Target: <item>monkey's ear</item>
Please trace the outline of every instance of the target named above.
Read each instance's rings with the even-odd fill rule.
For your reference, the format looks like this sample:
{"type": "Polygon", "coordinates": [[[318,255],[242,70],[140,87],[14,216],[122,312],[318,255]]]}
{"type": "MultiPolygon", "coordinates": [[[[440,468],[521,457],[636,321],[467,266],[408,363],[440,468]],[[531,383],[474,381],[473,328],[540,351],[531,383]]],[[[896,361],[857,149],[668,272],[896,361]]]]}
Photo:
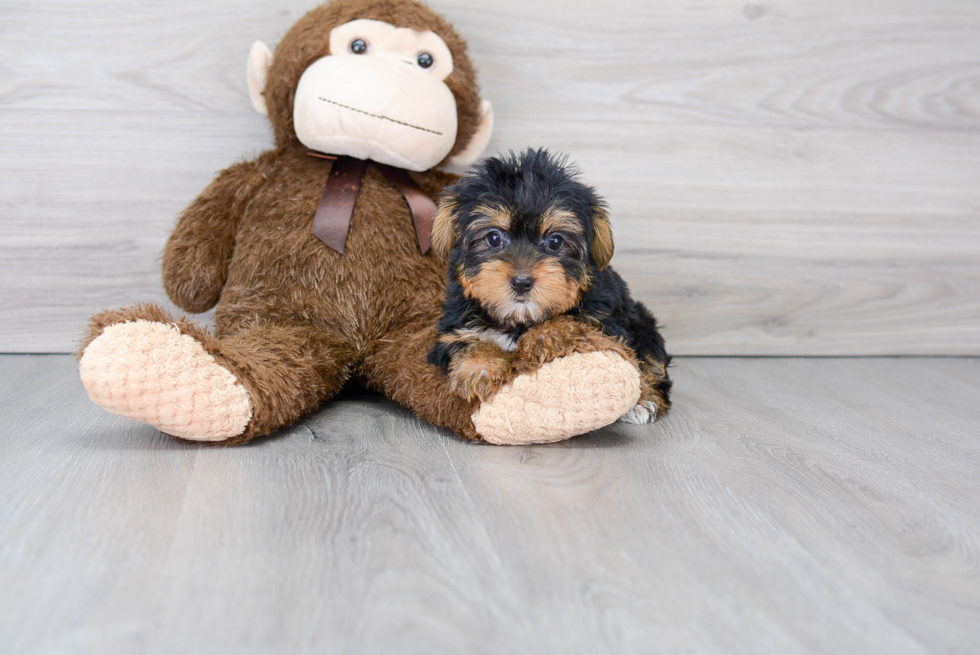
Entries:
{"type": "Polygon", "coordinates": [[[492,135],[494,123],[494,117],[492,105],[488,100],[481,100],[481,117],[477,129],[464,150],[448,159],[446,163],[453,166],[466,167],[471,165],[482,155],[488,144],[492,135]]]}
{"type": "Polygon", "coordinates": [[[454,245],[456,238],[456,221],[460,204],[458,196],[452,195],[445,195],[439,199],[436,214],[433,221],[431,237],[431,245],[434,252],[442,259],[447,259],[454,245]]]}
{"type": "Polygon", "coordinates": [[[600,270],[604,269],[609,263],[612,258],[614,250],[614,245],[611,227],[609,220],[607,211],[602,207],[593,207],[593,236],[590,248],[590,253],[594,261],[600,270]]]}
{"type": "Polygon", "coordinates": [[[261,41],[256,41],[251,45],[247,66],[247,75],[249,95],[255,110],[261,114],[269,115],[263,94],[266,84],[269,69],[272,63],[273,55],[269,48],[261,41]]]}

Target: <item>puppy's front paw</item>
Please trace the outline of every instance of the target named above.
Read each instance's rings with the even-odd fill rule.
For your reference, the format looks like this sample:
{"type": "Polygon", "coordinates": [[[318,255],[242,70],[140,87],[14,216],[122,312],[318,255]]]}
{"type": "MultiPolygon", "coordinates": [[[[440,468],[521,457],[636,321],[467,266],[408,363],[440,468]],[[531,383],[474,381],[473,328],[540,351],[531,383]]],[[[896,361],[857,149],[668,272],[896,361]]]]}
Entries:
{"type": "Polygon", "coordinates": [[[455,357],[449,369],[449,386],[454,393],[468,400],[478,399],[482,401],[491,397],[511,378],[511,365],[509,359],[501,353],[488,352],[484,349],[472,349],[455,357]]]}
{"type": "Polygon", "coordinates": [[[539,363],[546,363],[574,352],[590,352],[601,348],[591,347],[588,326],[581,321],[564,316],[560,316],[532,328],[520,337],[515,354],[518,358],[539,363]]]}

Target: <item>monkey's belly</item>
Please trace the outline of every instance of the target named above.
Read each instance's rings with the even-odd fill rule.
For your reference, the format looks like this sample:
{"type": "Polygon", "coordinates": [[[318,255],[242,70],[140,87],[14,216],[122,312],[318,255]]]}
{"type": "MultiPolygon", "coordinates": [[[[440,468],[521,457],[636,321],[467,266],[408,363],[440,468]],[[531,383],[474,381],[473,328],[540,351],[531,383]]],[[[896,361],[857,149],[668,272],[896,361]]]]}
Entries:
{"type": "Polygon", "coordinates": [[[403,195],[373,165],[366,168],[351,218],[343,254],[336,252],[312,234],[313,221],[330,166],[303,153],[290,153],[283,161],[283,167],[254,197],[240,223],[226,281],[214,316],[219,333],[235,331],[255,324],[278,321],[305,324],[343,334],[353,343],[362,343],[385,333],[392,324],[421,310],[431,311],[435,323],[442,298],[447,266],[432,253],[421,254],[411,213],[403,195]]]}
{"type": "MultiPolygon", "coordinates": [[[[344,253],[337,253],[307,233],[279,233],[282,239],[277,247],[264,238],[238,242],[215,314],[215,322],[220,333],[234,332],[252,325],[278,321],[306,324],[346,335],[354,343],[385,333],[393,325],[421,311],[432,313],[432,320],[436,322],[445,278],[444,265],[433,254],[421,255],[414,233],[400,230],[378,231],[352,225],[344,253]]],[[[411,217],[405,217],[408,227],[412,226],[411,217]]]]}

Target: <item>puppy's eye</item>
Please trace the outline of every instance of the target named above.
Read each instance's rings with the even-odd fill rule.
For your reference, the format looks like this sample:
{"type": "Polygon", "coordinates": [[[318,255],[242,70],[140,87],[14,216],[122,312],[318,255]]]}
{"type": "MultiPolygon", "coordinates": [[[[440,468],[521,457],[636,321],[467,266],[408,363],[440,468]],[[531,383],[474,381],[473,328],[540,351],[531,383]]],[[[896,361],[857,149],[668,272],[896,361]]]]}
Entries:
{"type": "Polygon", "coordinates": [[[549,237],[545,245],[546,249],[552,252],[556,252],[559,251],[565,242],[563,237],[558,234],[554,234],[549,237]]]}
{"type": "Polygon", "coordinates": [[[485,239],[488,245],[492,248],[499,248],[503,243],[503,238],[501,233],[497,231],[492,231],[486,235],[485,239]]]}
{"type": "Polygon", "coordinates": [[[434,60],[432,55],[426,52],[422,52],[417,57],[417,62],[420,67],[424,69],[427,69],[434,65],[434,60]]]}
{"type": "Polygon", "coordinates": [[[360,55],[366,53],[368,49],[368,45],[364,39],[358,38],[353,40],[350,44],[349,48],[352,53],[360,55]]]}

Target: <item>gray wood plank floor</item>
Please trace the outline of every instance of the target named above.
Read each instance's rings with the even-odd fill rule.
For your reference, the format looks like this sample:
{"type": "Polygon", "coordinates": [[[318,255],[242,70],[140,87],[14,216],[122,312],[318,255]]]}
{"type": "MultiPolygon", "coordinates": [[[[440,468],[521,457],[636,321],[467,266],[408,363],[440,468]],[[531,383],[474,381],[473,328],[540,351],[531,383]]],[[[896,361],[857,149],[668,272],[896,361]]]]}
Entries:
{"type": "Polygon", "coordinates": [[[677,405],[670,417],[655,426],[617,426],[561,444],[523,449],[464,444],[379,397],[352,390],[299,425],[242,448],[212,449],[181,445],[143,426],[108,415],[88,402],[67,356],[0,356],[0,650],[4,653],[596,653],[977,653],[980,647],[980,361],[960,359],[680,359],[676,368],[677,405]]]}

